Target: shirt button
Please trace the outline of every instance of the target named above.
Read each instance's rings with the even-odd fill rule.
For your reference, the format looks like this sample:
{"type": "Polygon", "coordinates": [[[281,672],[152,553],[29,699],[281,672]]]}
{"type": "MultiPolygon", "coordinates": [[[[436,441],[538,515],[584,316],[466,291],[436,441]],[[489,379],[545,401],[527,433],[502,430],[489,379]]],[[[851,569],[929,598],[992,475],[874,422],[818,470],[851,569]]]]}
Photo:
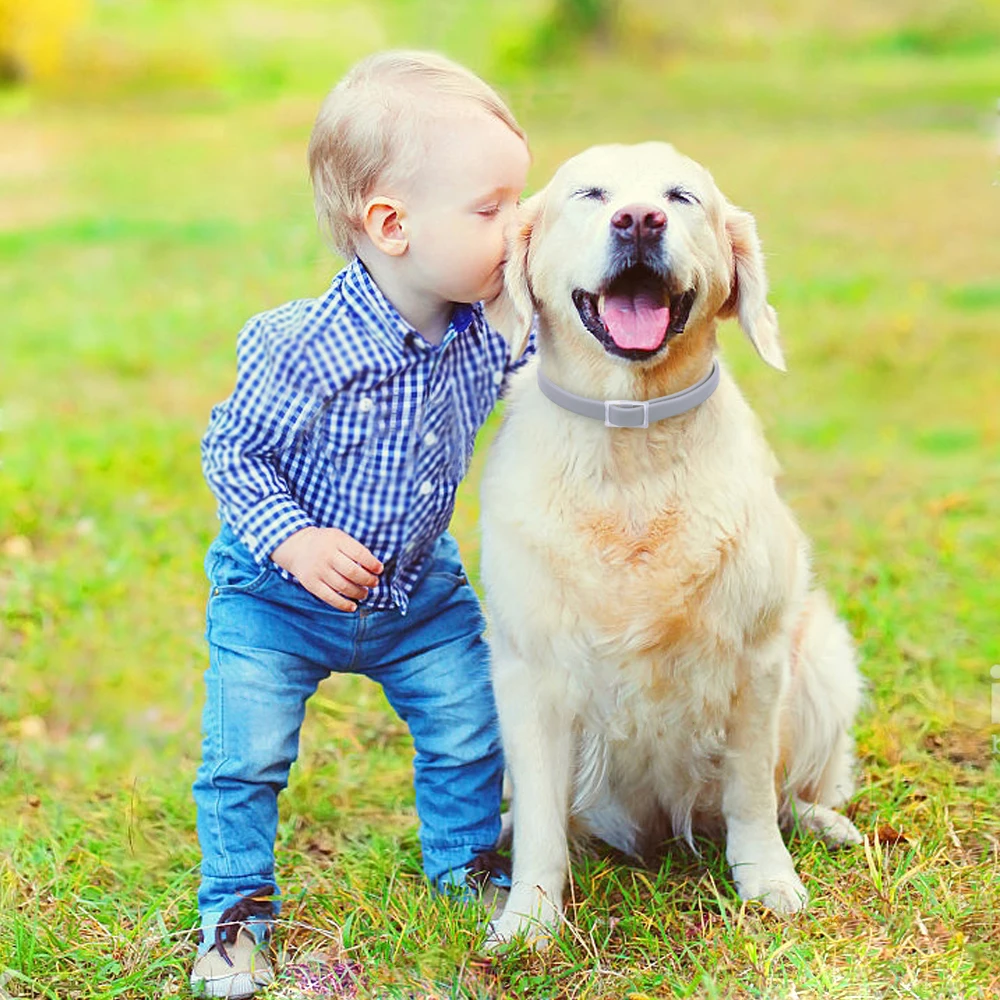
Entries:
{"type": "Polygon", "coordinates": [[[504,377],[504,373],[502,370],[494,371],[493,379],[494,383],[498,385],[502,383],[504,377]]]}
{"type": "Polygon", "coordinates": [[[432,492],[433,486],[430,481],[424,481],[419,488],[419,494],[422,496],[427,496],[432,492]]]}
{"type": "Polygon", "coordinates": [[[368,397],[362,397],[359,403],[359,408],[362,413],[367,413],[371,411],[374,405],[372,399],[368,397]]]}
{"type": "Polygon", "coordinates": [[[437,441],[437,435],[433,432],[428,432],[424,437],[424,444],[428,446],[433,446],[437,441]]]}

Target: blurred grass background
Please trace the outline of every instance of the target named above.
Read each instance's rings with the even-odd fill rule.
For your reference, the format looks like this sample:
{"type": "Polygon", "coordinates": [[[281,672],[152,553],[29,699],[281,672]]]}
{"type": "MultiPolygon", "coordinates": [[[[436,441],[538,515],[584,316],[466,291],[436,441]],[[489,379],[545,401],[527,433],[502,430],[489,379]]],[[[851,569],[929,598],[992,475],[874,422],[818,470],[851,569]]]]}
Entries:
{"type": "MultiPolygon", "coordinates": [[[[359,963],[369,995],[594,997],[653,996],[997,996],[999,725],[991,722],[991,665],[1000,662],[1000,403],[1000,224],[996,111],[1000,88],[1000,6],[998,2],[706,0],[694,6],[645,0],[366,0],[201,0],[0,0],[0,976],[0,996],[158,997],[184,988],[198,857],[188,790],[198,759],[205,585],[200,562],[215,529],[214,505],[201,479],[197,446],[211,407],[233,387],[235,334],[249,315],[294,297],[320,294],[338,266],[317,237],[305,167],[306,137],[322,96],[354,59],[392,44],[439,48],[480,72],[503,91],[532,137],[536,188],[562,159],[595,142],[665,138],[710,167],[725,194],[757,215],[790,366],[784,378],[758,364],[734,325],[722,332],[724,350],[785,468],[784,493],[815,542],[816,567],[858,639],[872,696],[858,727],[861,772],[854,819],[875,841],[871,850],[834,857],[807,839],[792,847],[815,905],[791,928],[733,903],[718,850],[699,861],[671,851],[660,873],[645,873],[617,859],[587,858],[576,867],[575,933],[549,955],[472,961],[477,920],[429,898],[420,881],[407,736],[376,690],[355,679],[330,680],[312,706],[293,783],[283,801],[278,853],[290,899],[282,941],[288,949],[323,947],[359,963]]],[[[478,473],[496,418],[487,427],[453,524],[476,580],[478,473]]]]}

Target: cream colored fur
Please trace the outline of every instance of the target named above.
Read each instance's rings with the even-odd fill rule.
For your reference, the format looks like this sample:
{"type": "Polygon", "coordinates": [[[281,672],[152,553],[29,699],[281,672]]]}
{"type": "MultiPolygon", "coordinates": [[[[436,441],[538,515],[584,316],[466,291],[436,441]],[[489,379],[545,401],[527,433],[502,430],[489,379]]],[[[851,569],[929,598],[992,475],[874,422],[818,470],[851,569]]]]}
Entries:
{"type": "Polygon", "coordinates": [[[561,918],[569,826],[637,855],[672,833],[691,840],[693,830],[722,834],[738,893],[786,914],[801,909],[808,899],[779,831],[795,819],[834,845],[862,839],[848,819],[832,811],[852,794],[852,721],[859,704],[861,683],[849,634],[811,578],[808,542],[775,489],[777,466],[756,418],[725,368],[715,395],[691,412],[639,429],[614,429],[561,408],[542,395],[535,380],[538,364],[557,385],[595,399],[647,399],[685,388],[706,374],[716,353],[716,321],[734,314],[764,360],[782,370],[784,365],[753,218],[725,202],[707,171],[664,144],[594,147],[563,165],[546,189],[523,206],[523,228],[511,249],[505,291],[491,315],[519,353],[537,310],[540,354],[514,380],[501,429],[490,451],[482,487],[483,577],[491,623],[495,690],[513,792],[514,885],[506,908],[491,930],[494,945],[525,932],[538,943],[561,918]],[[609,354],[581,323],[571,297],[575,287],[596,291],[607,273],[609,221],[616,208],[635,203],[658,205],[667,215],[664,256],[679,287],[698,289],[686,330],[650,359],[627,361],[609,354]],[[665,194],[678,186],[697,197],[687,205],[665,194]],[[580,195],[591,188],[605,189],[605,200],[580,195]]]}

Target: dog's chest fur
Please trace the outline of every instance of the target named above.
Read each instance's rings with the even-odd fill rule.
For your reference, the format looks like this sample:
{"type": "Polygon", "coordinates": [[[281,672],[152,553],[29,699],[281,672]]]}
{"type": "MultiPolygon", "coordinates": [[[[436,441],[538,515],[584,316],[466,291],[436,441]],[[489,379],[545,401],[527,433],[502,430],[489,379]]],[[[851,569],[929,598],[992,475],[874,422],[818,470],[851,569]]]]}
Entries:
{"type": "Polygon", "coordinates": [[[773,459],[759,435],[748,432],[743,440],[716,431],[727,409],[745,402],[722,387],[711,409],[653,433],[608,430],[571,414],[552,414],[549,401],[524,397],[492,450],[484,499],[484,530],[501,523],[507,551],[484,567],[488,585],[506,590],[499,607],[525,607],[523,627],[545,636],[560,635],[591,660],[617,660],[613,670],[635,663],[655,695],[657,685],[669,684],[673,668],[707,655],[715,660],[778,627],[788,594],[795,553],[770,550],[763,540],[784,535],[767,529],[767,520],[790,518],[773,488],[773,459]]]}

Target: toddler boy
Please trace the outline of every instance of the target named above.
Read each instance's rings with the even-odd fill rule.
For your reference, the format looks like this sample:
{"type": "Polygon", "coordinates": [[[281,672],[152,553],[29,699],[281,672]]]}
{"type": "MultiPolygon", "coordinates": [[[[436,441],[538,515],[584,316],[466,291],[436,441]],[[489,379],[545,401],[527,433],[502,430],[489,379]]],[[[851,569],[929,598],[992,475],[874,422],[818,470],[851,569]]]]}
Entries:
{"type": "Polygon", "coordinates": [[[191,980],[195,990],[211,996],[250,997],[274,977],[264,949],[278,906],[274,867],[277,801],[295,757],[306,702],[330,671],[362,673],[383,685],[387,698],[408,726],[415,744],[415,791],[425,874],[437,889],[476,899],[477,886],[510,884],[489,853],[497,838],[503,765],[480,606],[447,528],[476,435],[515,365],[504,339],[484,321],[482,303],[502,288],[505,228],[511,225],[530,161],[524,134],[500,97],[469,71],[435,54],[389,51],[358,64],[325,99],[308,150],[318,218],[348,263],[322,298],[294,301],[251,319],[239,337],[237,385],[229,399],[215,407],[202,446],[204,474],[219,503],[221,530],[205,558],[210,584],[203,760],[194,787],[202,861],[199,896],[202,936],[191,980]]]}

